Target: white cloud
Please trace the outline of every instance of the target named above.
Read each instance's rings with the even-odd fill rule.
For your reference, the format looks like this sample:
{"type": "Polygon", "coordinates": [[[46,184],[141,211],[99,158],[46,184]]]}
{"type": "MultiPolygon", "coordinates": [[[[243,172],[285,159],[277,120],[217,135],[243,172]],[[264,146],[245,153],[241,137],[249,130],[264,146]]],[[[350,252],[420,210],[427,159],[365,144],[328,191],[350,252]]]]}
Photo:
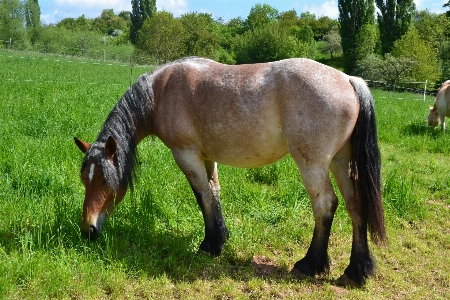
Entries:
{"type": "Polygon", "coordinates": [[[339,16],[338,3],[334,0],[330,0],[332,1],[325,1],[325,2],[321,4],[317,4],[307,5],[308,11],[315,14],[317,16],[315,17],[327,16],[333,19],[337,19],[339,16]]]}
{"type": "Polygon", "coordinates": [[[156,1],[157,9],[158,11],[163,10],[173,13],[175,17],[177,17],[185,13],[189,12],[187,0],[160,0],[156,1]]]}
{"type": "Polygon", "coordinates": [[[56,16],[57,16],[59,12],[56,8],[52,13],[46,14],[41,15],[41,20],[46,24],[56,24],[58,22],[56,16]]]}
{"type": "Polygon", "coordinates": [[[332,1],[327,1],[320,5],[320,12],[322,13],[316,13],[316,16],[320,17],[321,16],[327,16],[333,19],[337,19],[339,17],[339,13],[338,4],[334,0],[332,1]]]}
{"type": "Polygon", "coordinates": [[[297,12],[308,12],[312,13],[317,16],[315,17],[327,16],[333,19],[338,19],[339,15],[338,5],[336,0],[329,0],[331,1],[326,1],[322,3],[303,4],[307,1],[304,1],[296,2],[293,4],[296,9],[297,12]]]}

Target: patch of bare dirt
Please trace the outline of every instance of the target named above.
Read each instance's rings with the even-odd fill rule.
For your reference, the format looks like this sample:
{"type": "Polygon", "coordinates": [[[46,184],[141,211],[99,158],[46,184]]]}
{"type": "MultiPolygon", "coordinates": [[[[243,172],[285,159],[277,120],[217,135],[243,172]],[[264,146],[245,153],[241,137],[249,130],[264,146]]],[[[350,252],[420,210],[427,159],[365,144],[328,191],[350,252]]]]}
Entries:
{"type": "Polygon", "coordinates": [[[258,276],[265,277],[269,277],[274,275],[278,276],[282,274],[282,269],[273,261],[263,256],[254,256],[252,261],[252,265],[255,273],[258,276]]]}

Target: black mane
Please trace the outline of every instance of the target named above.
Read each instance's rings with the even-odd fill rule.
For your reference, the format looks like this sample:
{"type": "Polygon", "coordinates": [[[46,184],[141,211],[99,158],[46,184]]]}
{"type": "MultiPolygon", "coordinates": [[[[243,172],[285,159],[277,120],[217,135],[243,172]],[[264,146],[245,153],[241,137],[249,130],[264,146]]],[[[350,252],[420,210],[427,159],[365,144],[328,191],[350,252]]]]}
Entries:
{"type": "Polygon", "coordinates": [[[133,190],[133,181],[135,177],[135,169],[137,157],[138,131],[144,131],[149,123],[149,113],[153,105],[153,93],[151,85],[151,73],[140,76],[136,83],[132,85],[116,104],[105,121],[96,141],[92,144],[90,149],[86,152],[82,166],[83,170],[91,158],[95,159],[101,169],[107,185],[116,192],[121,187],[129,187],[133,190]],[[113,163],[106,157],[104,148],[106,142],[110,136],[116,140],[118,147],[117,153],[115,154],[113,163]]]}

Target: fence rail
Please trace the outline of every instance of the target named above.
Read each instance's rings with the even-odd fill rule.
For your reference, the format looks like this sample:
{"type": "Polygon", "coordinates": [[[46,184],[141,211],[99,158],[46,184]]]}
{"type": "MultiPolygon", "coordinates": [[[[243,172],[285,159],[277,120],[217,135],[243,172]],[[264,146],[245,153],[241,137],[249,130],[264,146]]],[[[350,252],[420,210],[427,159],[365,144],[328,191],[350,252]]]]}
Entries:
{"type": "Polygon", "coordinates": [[[406,92],[419,94],[423,94],[425,100],[426,95],[432,96],[436,96],[437,93],[442,83],[437,83],[431,87],[428,85],[428,81],[422,82],[407,82],[399,83],[394,85],[383,81],[366,80],[367,84],[372,88],[377,88],[389,91],[402,92],[406,92]]]}
{"type": "Polygon", "coordinates": [[[19,43],[9,38],[7,39],[0,37],[0,49],[6,49],[11,51],[47,55],[58,55],[68,57],[92,59],[99,61],[111,61],[125,63],[130,63],[142,65],[155,65],[159,63],[154,58],[136,54],[132,45],[117,45],[110,43],[103,44],[99,42],[92,45],[81,46],[80,44],[71,46],[63,45],[55,43],[41,43],[29,44],[19,43]]]}

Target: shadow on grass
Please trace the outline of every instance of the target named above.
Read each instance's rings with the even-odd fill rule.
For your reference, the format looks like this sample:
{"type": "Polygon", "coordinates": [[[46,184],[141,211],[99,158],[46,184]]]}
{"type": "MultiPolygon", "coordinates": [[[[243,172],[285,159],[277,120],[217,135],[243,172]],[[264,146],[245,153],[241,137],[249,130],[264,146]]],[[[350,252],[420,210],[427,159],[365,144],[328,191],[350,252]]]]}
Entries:
{"type": "MultiPolygon", "coordinates": [[[[243,254],[231,244],[225,244],[222,254],[215,258],[203,252],[197,251],[197,245],[196,241],[199,237],[193,234],[185,235],[172,232],[143,234],[140,238],[140,242],[129,237],[129,233],[125,232],[114,236],[114,244],[108,246],[105,238],[102,242],[101,247],[93,247],[102,260],[111,264],[119,262],[127,274],[144,274],[149,278],[167,277],[172,283],[192,283],[199,280],[214,282],[226,278],[238,282],[248,282],[257,277],[277,283],[296,282],[302,282],[316,286],[330,285],[339,286],[336,278],[332,278],[328,275],[317,276],[313,278],[297,274],[292,272],[292,266],[278,265],[276,261],[259,256],[251,256],[243,254]]],[[[299,259],[306,253],[298,252],[299,259]]]]}

